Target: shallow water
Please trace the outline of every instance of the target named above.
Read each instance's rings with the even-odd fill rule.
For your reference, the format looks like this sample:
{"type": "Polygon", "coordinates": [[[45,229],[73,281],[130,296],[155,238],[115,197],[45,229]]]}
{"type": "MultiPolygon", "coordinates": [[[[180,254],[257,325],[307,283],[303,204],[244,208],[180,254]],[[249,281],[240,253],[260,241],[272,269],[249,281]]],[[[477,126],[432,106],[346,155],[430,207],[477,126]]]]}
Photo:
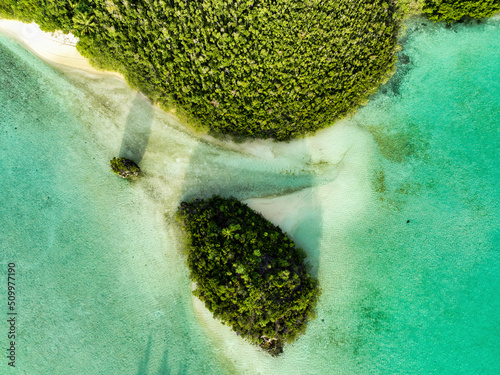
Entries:
{"type": "MultiPolygon", "coordinates": [[[[148,102],[117,79],[57,70],[38,60],[11,40],[0,37],[0,130],[1,204],[0,260],[2,281],[9,261],[17,264],[18,337],[16,369],[9,368],[3,358],[0,373],[37,374],[453,374],[500,374],[500,301],[499,171],[500,27],[498,19],[477,25],[457,25],[448,30],[440,25],[414,23],[409,28],[396,75],[355,116],[304,140],[279,145],[264,141],[236,145],[194,136],[179,125],[175,118],[150,106],[148,102]],[[311,323],[305,336],[286,348],[282,357],[272,358],[250,346],[209,316],[190,295],[190,284],[184,264],[182,236],[172,215],[181,199],[217,194],[242,198],[288,232],[309,253],[309,261],[323,288],[317,319],[311,323]],[[140,160],[145,176],[132,184],[111,175],[108,161],[117,154],[140,160]]],[[[0,294],[6,296],[5,283],[1,283],[0,294]]],[[[2,348],[8,343],[2,335],[2,348]]]]}

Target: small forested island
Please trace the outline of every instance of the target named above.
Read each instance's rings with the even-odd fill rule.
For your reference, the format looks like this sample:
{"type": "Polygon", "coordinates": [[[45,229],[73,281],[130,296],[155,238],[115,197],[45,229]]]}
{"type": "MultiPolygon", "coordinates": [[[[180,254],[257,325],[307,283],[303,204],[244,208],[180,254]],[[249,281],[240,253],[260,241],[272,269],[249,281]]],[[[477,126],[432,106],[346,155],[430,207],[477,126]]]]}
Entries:
{"type": "Polygon", "coordinates": [[[489,17],[500,10],[500,0],[426,0],[423,7],[423,11],[427,15],[429,19],[436,21],[445,21],[449,23],[455,21],[461,20],[467,17],[474,18],[482,18],[489,17]]]}
{"type": "Polygon", "coordinates": [[[432,20],[457,20],[466,17],[488,17],[500,9],[499,0],[334,0],[316,1],[270,0],[254,1],[217,0],[213,1],[163,0],[35,0],[31,1],[5,0],[0,3],[0,17],[38,23],[44,31],[60,30],[73,33],[80,38],[76,48],[96,67],[121,72],[131,85],[139,89],[164,109],[180,109],[176,112],[186,123],[215,134],[225,134],[240,138],[270,138],[286,140],[316,131],[331,124],[337,119],[353,111],[377,90],[378,86],[392,75],[397,57],[397,39],[402,20],[411,14],[426,13],[432,20]]]}
{"type": "Polygon", "coordinates": [[[134,177],[138,176],[140,172],[140,168],[136,163],[129,159],[121,157],[119,158],[114,157],[110,162],[111,171],[119,176],[123,178],[127,178],[134,177]]]}
{"type": "Polygon", "coordinates": [[[192,281],[197,285],[193,293],[202,301],[213,316],[232,328],[236,333],[248,341],[261,347],[274,356],[283,352],[284,344],[292,342],[305,330],[307,322],[314,317],[314,309],[320,293],[317,280],[308,273],[308,267],[304,262],[306,255],[304,251],[296,246],[293,241],[276,226],[241,202],[233,198],[225,199],[218,195],[206,200],[198,199],[188,202],[182,202],[178,211],[179,218],[189,237],[187,261],[192,281]]]}

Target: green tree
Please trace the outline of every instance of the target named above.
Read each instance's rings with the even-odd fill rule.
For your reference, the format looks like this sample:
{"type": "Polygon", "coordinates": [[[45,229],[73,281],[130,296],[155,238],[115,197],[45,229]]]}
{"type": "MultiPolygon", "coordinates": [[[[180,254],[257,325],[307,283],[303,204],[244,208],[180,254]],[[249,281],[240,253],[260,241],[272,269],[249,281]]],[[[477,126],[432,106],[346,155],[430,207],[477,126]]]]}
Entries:
{"type": "Polygon", "coordinates": [[[213,314],[215,318],[219,319],[248,341],[261,347],[273,355],[281,354],[285,343],[293,341],[304,331],[308,321],[314,317],[314,310],[319,294],[318,282],[308,274],[308,268],[304,262],[306,256],[303,250],[296,247],[292,240],[278,228],[245,205],[235,199],[226,199],[216,196],[209,199],[180,203],[179,217],[190,238],[187,261],[191,278],[197,284],[193,294],[197,296],[213,314]]]}
{"type": "Polygon", "coordinates": [[[77,13],[73,18],[74,28],[77,32],[77,34],[82,36],[92,34],[95,32],[96,28],[95,15],[87,13],[77,13]]]}
{"type": "Polygon", "coordinates": [[[127,178],[134,177],[138,176],[140,172],[140,168],[136,163],[129,159],[121,157],[119,158],[114,157],[110,162],[111,171],[117,175],[123,178],[127,178]]]}
{"type": "Polygon", "coordinates": [[[368,98],[394,72],[401,15],[395,0],[282,0],[236,1],[232,0],[202,1],[171,0],[161,1],[57,0],[2,0],[0,13],[41,24],[44,30],[58,28],[73,32],[80,37],[78,50],[98,67],[119,70],[132,86],[136,87],[165,109],[178,108],[177,113],[190,120],[190,124],[217,134],[226,134],[237,137],[288,139],[313,132],[352,112],[368,98]]]}
{"type": "Polygon", "coordinates": [[[426,0],[423,7],[423,11],[427,15],[429,19],[436,21],[445,21],[449,23],[455,21],[461,20],[465,17],[478,18],[482,18],[489,17],[500,10],[500,1],[496,0],[426,0]]]}

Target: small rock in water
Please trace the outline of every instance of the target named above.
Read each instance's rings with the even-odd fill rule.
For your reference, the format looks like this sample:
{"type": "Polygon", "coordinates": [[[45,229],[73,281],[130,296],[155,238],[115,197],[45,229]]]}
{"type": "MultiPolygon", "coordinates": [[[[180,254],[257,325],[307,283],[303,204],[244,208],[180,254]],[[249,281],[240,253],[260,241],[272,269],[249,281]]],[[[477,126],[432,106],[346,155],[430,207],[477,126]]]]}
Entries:
{"type": "Polygon", "coordinates": [[[125,158],[117,158],[115,157],[109,162],[113,172],[123,178],[136,177],[140,173],[140,169],[136,163],[129,159],[125,158]]]}

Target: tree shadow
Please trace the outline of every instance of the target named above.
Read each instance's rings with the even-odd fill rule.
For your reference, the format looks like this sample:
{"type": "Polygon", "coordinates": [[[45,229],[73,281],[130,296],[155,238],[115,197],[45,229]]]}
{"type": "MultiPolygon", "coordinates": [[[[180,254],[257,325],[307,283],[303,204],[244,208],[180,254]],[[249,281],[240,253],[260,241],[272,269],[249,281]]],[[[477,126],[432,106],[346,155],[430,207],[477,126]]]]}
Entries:
{"type": "Polygon", "coordinates": [[[295,225],[289,229],[289,233],[296,245],[305,250],[307,257],[305,261],[310,267],[310,273],[313,277],[317,278],[319,267],[320,248],[323,231],[322,222],[322,214],[321,205],[318,197],[313,189],[307,189],[301,192],[301,208],[297,209],[299,216],[300,216],[295,225]]]}
{"type": "Polygon", "coordinates": [[[137,373],[137,375],[147,375],[148,373],[148,364],[150,359],[151,349],[152,340],[152,336],[150,333],[146,347],[144,356],[140,363],[139,362],[139,367],[137,373]]]}
{"type": "Polygon", "coordinates": [[[133,101],[127,117],[120,150],[119,156],[128,158],[139,164],[143,157],[148,144],[153,118],[154,109],[150,102],[141,93],[137,93],[133,101]]]}
{"type": "Polygon", "coordinates": [[[157,375],[184,375],[188,374],[188,362],[187,360],[183,360],[181,364],[178,366],[177,371],[172,371],[171,365],[169,365],[168,348],[164,350],[163,356],[157,375]]]}
{"type": "Polygon", "coordinates": [[[151,358],[152,335],[150,333],[143,357],[139,364],[138,368],[137,375],[178,375],[183,375],[188,374],[188,361],[184,360],[176,365],[177,370],[176,371],[172,369],[172,365],[169,362],[168,347],[164,350],[163,355],[160,361],[158,372],[154,372],[148,371],[148,368],[150,361],[156,362],[155,358],[151,358]]]}
{"type": "Polygon", "coordinates": [[[158,373],[158,375],[170,375],[171,373],[170,368],[168,362],[168,350],[166,349],[163,354],[162,362],[161,363],[158,373]]]}
{"type": "Polygon", "coordinates": [[[198,198],[208,198],[215,194],[225,197],[234,197],[240,200],[262,197],[280,196],[298,191],[313,185],[316,179],[313,172],[305,170],[290,163],[276,163],[272,160],[261,159],[251,155],[221,148],[215,145],[204,142],[200,142],[191,154],[188,167],[185,174],[181,197],[182,201],[198,198]]]}

